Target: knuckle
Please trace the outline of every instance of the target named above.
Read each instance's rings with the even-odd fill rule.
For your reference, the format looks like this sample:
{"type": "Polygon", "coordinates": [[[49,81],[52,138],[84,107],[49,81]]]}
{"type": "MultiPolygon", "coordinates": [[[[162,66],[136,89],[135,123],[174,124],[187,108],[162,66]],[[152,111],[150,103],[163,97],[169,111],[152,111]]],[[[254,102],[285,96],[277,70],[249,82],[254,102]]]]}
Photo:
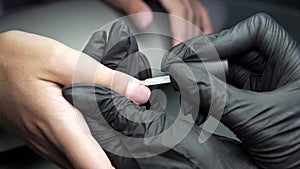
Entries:
{"type": "Polygon", "coordinates": [[[23,32],[21,31],[15,30],[11,30],[0,34],[0,47],[3,53],[4,51],[6,52],[10,51],[13,52],[13,46],[16,46],[15,41],[22,36],[23,32]],[[11,50],[6,50],[6,49],[10,49],[11,50]]]}
{"type": "Polygon", "coordinates": [[[254,19],[257,20],[265,22],[269,20],[273,20],[273,18],[269,15],[265,13],[261,12],[262,13],[259,13],[255,15],[254,14],[254,19]]]}
{"type": "Polygon", "coordinates": [[[0,34],[0,38],[1,42],[5,42],[9,40],[11,40],[21,34],[23,32],[16,30],[10,30],[6,32],[0,34]]]}

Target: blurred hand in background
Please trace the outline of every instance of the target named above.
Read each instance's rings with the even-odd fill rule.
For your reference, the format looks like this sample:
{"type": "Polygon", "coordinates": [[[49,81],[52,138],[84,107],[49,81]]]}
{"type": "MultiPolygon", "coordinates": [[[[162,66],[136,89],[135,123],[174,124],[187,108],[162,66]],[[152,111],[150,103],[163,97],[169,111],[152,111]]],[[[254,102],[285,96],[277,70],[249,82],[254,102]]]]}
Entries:
{"type": "MultiPolygon", "coordinates": [[[[191,38],[195,36],[199,35],[200,31],[194,28],[185,22],[186,20],[192,24],[196,27],[200,29],[203,33],[208,34],[212,33],[213,29],[210,18],[206,9],[199,0],[158,0],[165,10],[171,15],[176,16],[170,18],[171,31],[173,35],[173,45],[176,45],[181,42],[191,38]]],[[[128,14],[138,14],[136,15],[132,15],[133,23],[140,29],[145,29],[151,24],[153,20],[153,16],[152,11],[148,5],[142,0],[105,0],[109,3],[128,14]]]]}

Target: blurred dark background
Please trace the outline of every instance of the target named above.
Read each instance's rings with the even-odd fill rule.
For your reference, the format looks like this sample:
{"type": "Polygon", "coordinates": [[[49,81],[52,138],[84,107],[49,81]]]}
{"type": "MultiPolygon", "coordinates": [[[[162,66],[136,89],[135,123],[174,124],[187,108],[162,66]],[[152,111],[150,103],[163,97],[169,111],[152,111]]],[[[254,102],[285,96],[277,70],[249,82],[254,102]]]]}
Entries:
{"type": "MultiPolygon", "coordinates": [[[[218,1],[222,3],[215,3],[215,6],[207,5],[207,7],[210,11],[210,14],[213,15],[217,14],[218,16],[212,17],[213,21],[217,22],[222,25],[213,25],[216,27],[216,31],[230,27],[240,21],[254,14],[254,13],[263,12],[270,14],[276,20],[281,24],[299,41],[300,37],[300,33],[298,31],[300,27],[298,17],[299,19],[300,4],[300,0],[201,0],[204,5],[214,1],[218,1]],[[225,8],[226,12],[225,14],[223,8],[225,8]],[[225,15],[220,17],[220,15],[225,15]],[[223,17],[226,16],[226,19],[223,17]]],[[[70,1],[73,0],[0,0],[0,16],[9,14],[14,13],[27,8],[37,6],[41,6],[57,2],[70,1]]],[[[157,3],[156,0],[144,0],[147,2],[153,3],[157,3]]],[[[97,0],[100,1],[105,1],[103,0],[97,0]]]]}
{"type": "MultiPolygon", "coordinates": [[[[3,9],[7,11],[8,10],[14,9],[19,7],[23,7],[27,5],[37,4],[40,3],[44,3],[56,1],[63,1],[61,0],[1,0],[0,3],[3,9]]],[[[300,9],[300,1],[298,0],[251,0],[254,1],[262,1],[275,4],[291,7],[300,9]]],[[[244,0],[240,0],[242,1],[244,0]]]]}

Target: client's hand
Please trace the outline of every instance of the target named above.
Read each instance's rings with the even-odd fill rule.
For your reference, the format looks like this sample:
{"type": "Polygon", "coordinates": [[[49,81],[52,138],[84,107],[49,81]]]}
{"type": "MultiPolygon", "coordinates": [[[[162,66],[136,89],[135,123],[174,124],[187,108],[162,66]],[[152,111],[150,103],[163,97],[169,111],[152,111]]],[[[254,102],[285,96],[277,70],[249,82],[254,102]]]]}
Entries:
{"type": "Polygon", "coordinates": [[[112,168],[111,164],[102,149],[93,138],[80,112],[64,99],[61,92],[61,86],[72,83],[73,75],[77,67],[79,57],[84,58],[97,68],[97,72],[94,79],[86,81],[84,72],[77,72],[76,80],[85,82],[96,83],[112,88],[112,79],[123,78],[114,89],[118,92],[127,96],[137,102],[142,103],[147,101],[151,92],[145,87],[139,85],[139,81],[129,76],[123,76],[122,73],[109,69],[96,61],[83,55],[79,52],[51,39],[36,35],[18,31],[10,31],[0,35],[0,124],[2,128],[18,137],[38,153],[63,168],[112,168]],[[136,91],[145,91],[138,93],[138,98],[136,91]]]}

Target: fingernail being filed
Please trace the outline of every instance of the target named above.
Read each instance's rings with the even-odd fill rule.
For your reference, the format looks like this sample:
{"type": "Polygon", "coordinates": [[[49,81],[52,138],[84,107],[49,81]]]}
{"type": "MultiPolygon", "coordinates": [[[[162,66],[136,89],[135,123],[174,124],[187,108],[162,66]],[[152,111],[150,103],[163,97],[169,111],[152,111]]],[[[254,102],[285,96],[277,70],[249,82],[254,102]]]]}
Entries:
{"type": "Polygon", "coordinates": [[[115,91],[126,97],[134,102],[138,104],[142,104],[147,102],[149,98],[151,93],[149,88],[144,85],[143,85],[142,81],[139,80],[125,73],[117,71],[113,71],[112,75],[107,85],[110,88],[115,91]]]}
{"type": "Polygon", "coordinates": [[[141,83],[142,82],[136,79],[134,77],[128,84],[126,91],[126,97],[127,97],[134,102],[138,104],[142,104],[147,102],[149,99],[151,93],[150,89],[141,83]]]}

